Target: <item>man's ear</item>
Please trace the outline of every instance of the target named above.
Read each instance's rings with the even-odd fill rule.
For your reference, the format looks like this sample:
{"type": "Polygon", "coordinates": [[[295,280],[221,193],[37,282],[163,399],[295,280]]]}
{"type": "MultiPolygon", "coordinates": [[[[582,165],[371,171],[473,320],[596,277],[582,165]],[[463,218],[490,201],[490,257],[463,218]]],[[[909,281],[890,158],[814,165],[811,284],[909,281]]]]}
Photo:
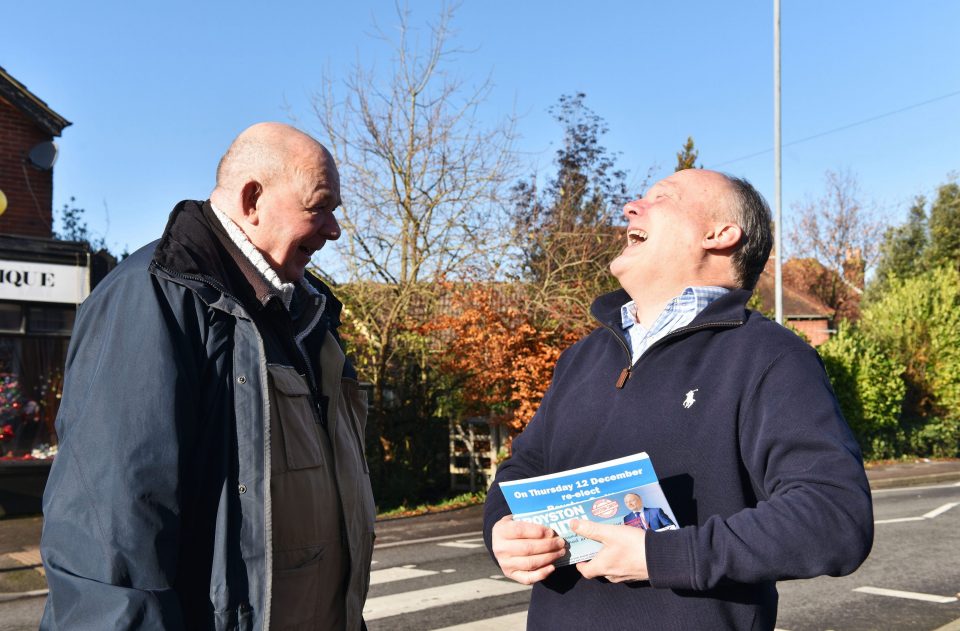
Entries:
{"type": "Polygon", "coordinates": [[[705,250],[728,250],[736,247],[740,242],[742,235],[742,231],[740,227],[735,224],[729,223],[718,223],[713,225],[703,238],[702,245],[705,250]]]}
{"type": "Polygon", "coordinates": [[[259,224],[259,202],[263,189],[261,184],[256,181],[247,181],[240,190],[242,215],[245,220],[253,225],[259,224]]]}

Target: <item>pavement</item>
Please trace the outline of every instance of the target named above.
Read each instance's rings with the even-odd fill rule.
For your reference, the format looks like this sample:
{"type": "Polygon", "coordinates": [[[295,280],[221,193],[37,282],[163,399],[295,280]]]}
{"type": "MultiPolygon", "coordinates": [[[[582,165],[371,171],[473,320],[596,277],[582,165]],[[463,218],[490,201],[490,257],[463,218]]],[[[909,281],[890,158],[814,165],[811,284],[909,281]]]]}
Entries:
{"type": "Polygon", "coordinates": [[[879,464],[868,464],[867,469],[867,476],[872,490],[932,484],[960,480],[960,459],[940,460],[922,459],[917,461],[907,462],[895,462],[879,464]]]}
{"type": "MultiPolygon", "coordinates": [[[[46,595],[46,585],[39,550],[42,516],[32,516],[0,518],[0,602],[46,595]]],[[[465,528],[473,528],[477,531],[481,529],[482,506],[472,507],[411,517],[380,520],[377,525],[377,546],[388,546],[394,541],[445,536],[452,533],[462,533],[465,528]]],[[[924,460],[867,465],[867,476],[872,490],[934,484],[960,480],[960,460],[924,460]]]]}

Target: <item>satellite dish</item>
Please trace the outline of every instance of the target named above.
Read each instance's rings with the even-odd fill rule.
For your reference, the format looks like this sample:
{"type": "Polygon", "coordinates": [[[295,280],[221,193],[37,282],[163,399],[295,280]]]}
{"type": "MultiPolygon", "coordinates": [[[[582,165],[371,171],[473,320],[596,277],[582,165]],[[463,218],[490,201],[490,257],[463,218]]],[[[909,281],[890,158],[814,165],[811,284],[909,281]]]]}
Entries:
{"type": "Polygon", "coordinates": [[[27,157],[28,162],[37,169],[44,170],[51,170],[56,162],[58,151],[56,144],[52,141],[46,141],[34,145],[30,150],[27,157]]]}

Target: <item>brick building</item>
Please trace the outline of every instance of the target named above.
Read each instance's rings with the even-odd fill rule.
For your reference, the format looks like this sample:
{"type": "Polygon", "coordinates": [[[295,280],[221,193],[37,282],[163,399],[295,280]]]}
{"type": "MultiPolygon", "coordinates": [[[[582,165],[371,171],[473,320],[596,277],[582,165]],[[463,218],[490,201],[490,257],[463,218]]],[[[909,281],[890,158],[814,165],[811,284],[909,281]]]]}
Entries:
{"type": "MultiPolygon", "coordinates": [[[[816,297],[802,290],[784,283],[782,289],[784,321],[806,336],[811,345],[816,347],[828,340],[834,331],[833,311],[816,297]]],[[[759,297],[760,309],[763,313],[772,314],[775,309],[775,283],[773,258],[771,256],[759,279],[754,293],[759,297]]]]}
{"type": "MultiPolygon", "coordinates": [[[[71,124],[0,67],[0,188],[6,199],[7,209],[0,217],[0,234],[50,238],[52,233],[53,168],[41,169],[31,163],[28,157],[31,150],[60,136],[64,128],[71,124]]],[[[49,145],[38,150],[49,149],[49,145]]]]}

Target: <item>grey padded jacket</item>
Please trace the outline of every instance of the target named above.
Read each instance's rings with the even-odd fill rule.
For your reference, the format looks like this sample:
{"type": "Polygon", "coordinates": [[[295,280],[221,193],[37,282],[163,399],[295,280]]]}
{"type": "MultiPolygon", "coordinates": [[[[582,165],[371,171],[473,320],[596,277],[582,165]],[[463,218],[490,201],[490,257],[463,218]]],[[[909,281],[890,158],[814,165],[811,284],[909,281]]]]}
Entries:
{"type": "MultiPolygon", "coordinates": [[[[50,592],[40,629],[269,629],[271,593],[270,412],[265,341],[255,323],[278,299],[257,295],[232,264],[224,235],[205,204],[190,201],[177,204],[162,238],[136,252],[115,269],[81,305],[68,354],[62,403],[56,423],[60,444],[44,497],[45,520],[41,546],[50,592]]],[[[361,629],[372,551],[375,511],[363,449],[366,409],[349,362],[326,366],[317,358],[326,385],[336,369],[342,387],[327,394],[327,420],[350,566],[346,591],[346,629],[361,629]]],[[[340,306],[326,286],[311,277],[311,283],[328,298],[322,325],[312,335],[336,340],[340,306]]]]}

